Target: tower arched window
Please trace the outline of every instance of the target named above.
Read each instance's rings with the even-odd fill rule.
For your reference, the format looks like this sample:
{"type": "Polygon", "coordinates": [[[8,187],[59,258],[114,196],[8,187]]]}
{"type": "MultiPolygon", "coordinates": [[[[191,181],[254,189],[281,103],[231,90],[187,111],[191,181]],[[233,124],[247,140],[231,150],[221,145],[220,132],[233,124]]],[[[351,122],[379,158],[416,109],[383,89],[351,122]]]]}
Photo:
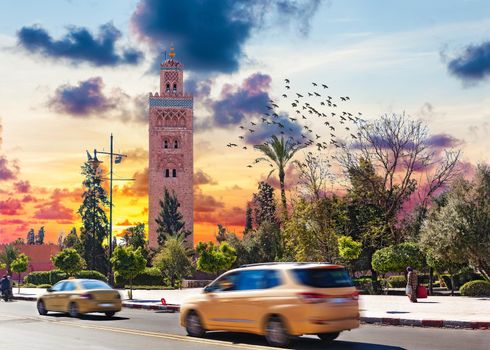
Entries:
{"type": "Polygon", "coordinates": [[[175,149],[179,148],[179,144],[178,140],[175,140],[174,143],[174,147],[175,149]]]}
{"type": "Polygon", "coordinates": [[[168,82],[166,85],[166,90],[165,90],[168,94],[170,91],[170,85],[168,82]]]}
{"type": "Polygon", "coordinates": [[[173,85],[173,92],[176,93],[177,91],[177,85],[175,82],[173,85]]]}
{"type": "Polygon", "coordinates": [[[177,173],[176,169],[173,169],[172,171],[172,175],[174,178],[177,177],[177,173]]]}
{"type": "Polygon", "coordinates": [[[164,140],[164,148],[167,149],[169,145],[168,142],[168,140],[164,140]]]}
{"type": "Polygon", "coordinates": [[[170,169],[165,169],[165,176],[166,178],[170,177],[170,169]]]}

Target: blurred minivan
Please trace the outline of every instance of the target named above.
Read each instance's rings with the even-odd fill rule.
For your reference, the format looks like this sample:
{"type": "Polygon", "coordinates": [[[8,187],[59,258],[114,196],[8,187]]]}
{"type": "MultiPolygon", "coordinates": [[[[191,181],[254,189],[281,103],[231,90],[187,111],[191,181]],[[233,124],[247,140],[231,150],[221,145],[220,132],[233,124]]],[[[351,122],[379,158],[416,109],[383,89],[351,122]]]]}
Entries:
{"type": "Polygon", "coordinates": [[[184,301],[181,307],[180,322],[190,336],[201,337],[208,331],[215,330],[245,332],[264,335],[271,346],[286,347],[293,337],[308,334],[316,335],[325,342],[333,341],[343,331],[359,327],[359,316],[358,293],[346,269],[341,265],[322,263],[266,263],[248,265],[226,272],[204,288],[203,292],[184,301]]]}

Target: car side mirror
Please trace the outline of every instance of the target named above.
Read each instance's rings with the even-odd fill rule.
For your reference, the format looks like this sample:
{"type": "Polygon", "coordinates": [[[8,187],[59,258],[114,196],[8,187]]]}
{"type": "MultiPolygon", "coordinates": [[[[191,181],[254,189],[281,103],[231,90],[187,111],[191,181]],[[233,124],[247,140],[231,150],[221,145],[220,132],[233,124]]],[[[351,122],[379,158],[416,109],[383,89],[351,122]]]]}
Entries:
{"type": "Polygon", "coordinates": [[[53,291],[51,287],[49,287],[48,289],[47,287],[47,292],[52,292],[53,291]]]}

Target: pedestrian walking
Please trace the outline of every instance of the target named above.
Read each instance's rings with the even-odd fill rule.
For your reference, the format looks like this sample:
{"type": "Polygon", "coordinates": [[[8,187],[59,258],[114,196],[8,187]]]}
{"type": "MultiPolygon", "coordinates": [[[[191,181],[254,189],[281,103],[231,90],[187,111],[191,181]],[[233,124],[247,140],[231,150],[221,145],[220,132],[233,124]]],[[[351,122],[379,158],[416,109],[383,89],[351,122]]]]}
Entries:
{"type": "Polygon", "coordinates": [[[4,275],[0,281],[0,288],[2,296],[4,300],[4,301],[8,301],[9,297],[9,294],[10,282],[7,277],[7,275],[4,275]]]}
{"type": "Polygon", "coordinates": [[[406,270],[407,270],[407,279],[406,294],[409,298],[411,302],[417,302],[417,293],[418,281],[418,277],[416,273],[413,269],[413,268],[409,266],[406,270]]]}

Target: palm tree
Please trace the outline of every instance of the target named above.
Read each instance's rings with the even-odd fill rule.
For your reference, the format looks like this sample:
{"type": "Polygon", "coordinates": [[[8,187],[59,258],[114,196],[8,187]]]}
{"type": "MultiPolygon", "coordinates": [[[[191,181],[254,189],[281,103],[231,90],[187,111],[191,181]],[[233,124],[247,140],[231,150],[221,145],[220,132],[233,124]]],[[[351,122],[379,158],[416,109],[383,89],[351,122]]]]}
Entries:
{"type": "MultiPolygon", "coordinates": [[[[279,139],[277,136],[273,135],[270,140],[262,144],[253,146],[254,148],[262,152],[265,157],[256,158],[255,162],[265,161],[276,167],[279,173],[279,177],[281,193],[281,198],[285,219],[288,215],[287,208],[287,204],[285,192],[285,169],[288,162],[292,159],[296,152],[305,146],[295,142],[289,137],[286,141],[283,136],[279,139]]],[[[268,176],[270,176],[276,169],[272,169],[268,176]]]]}

